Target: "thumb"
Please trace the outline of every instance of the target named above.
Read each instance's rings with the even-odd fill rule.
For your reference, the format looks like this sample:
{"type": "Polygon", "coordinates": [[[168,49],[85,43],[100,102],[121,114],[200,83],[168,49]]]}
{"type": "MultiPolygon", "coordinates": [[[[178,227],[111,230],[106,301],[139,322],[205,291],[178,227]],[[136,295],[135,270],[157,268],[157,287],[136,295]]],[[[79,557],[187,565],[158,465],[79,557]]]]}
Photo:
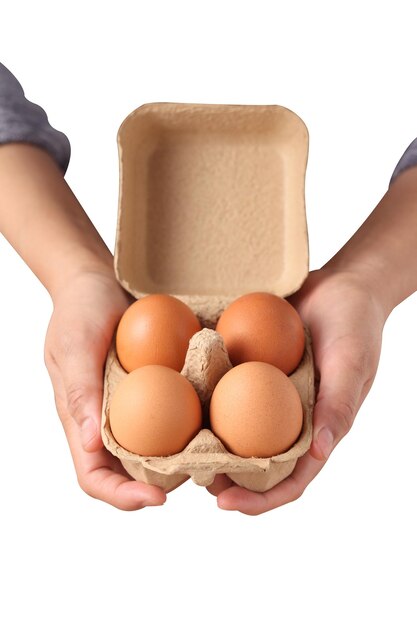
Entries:
{"type": "Polygon", "coordinates": [[[325,357],[319,367],[320,375],[320,385],[314,412],[313,425],[313,439],[309,454],[318,460],[326,460],[336,445],[348,432],[352,426],[363,397],[363,391],[366,381],[366,372],[363,364],[365,360],[361,360],[359,356],[354,357],[346,351],[337,350],[325,357]]]}
{"type": "Polygon", "coordinates": [[[82,446],[88,452],[98,451],[103,445],[100,432],[101,414],[103,391],[103,373],[104,357],[96,352],[92,346],[81,346],[77,349],[74,345],[61,366],[61,375],[65,393],[68,413],[79,426],[82,446]]]}

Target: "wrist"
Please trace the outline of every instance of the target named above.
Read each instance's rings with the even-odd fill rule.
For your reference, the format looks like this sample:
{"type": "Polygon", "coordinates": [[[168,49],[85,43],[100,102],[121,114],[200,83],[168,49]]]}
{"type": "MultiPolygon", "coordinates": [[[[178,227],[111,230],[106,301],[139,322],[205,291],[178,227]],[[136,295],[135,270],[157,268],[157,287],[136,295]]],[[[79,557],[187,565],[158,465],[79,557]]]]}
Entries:
{"type": "Polygon", "coordinates": [[[387,283],[391,280],[388,276],[383,261],[377,258],[367,258],[347,259],[341,254],[337,254],[321,268],[321,272],[328,277],[337,278],[354,285],[356,289],[362,291],[365,297],[369,299],[373,304],[378,317],[380,317],[384,323],[397,304],[390,289],[387,289],[387,283]]]}
{"type": "Polygon", "coordinates": [[[90,272],[114,277],[113,257],[65,180],[60,170],[49,154],[35,146],[23,144],[10,144],[0,148],[0,230],[46,288],[54,300],[73,278],[90,272]]]}
{"type": "Polygon", "coordinates": [[[67,272],[61,273],[46,286],[55,307],[58,301],[60,301],[67,296],[69,290],[75,287],[85,287],[89,288],[92,282],[96,284],[98,281],[113,289],[120,290],[120,292],[127,295],[117,280],[114,272],[113,265],[108,263],[104,263],[99,259],[85,259],[85,263],[79,263],[75,266],[70,266],[67,272]]]}
{"type": "Polygon", "coordinates": [[[378,301],[387,317],[394,308],[417,289],[417,248],[416,244],[417,222],[416,200],[417,196],[417,166],[400,174],[373,211],[359,229],[345,245],[324,267],[329,270],[348,272],[364,285],[370,295],[378,301]]]}

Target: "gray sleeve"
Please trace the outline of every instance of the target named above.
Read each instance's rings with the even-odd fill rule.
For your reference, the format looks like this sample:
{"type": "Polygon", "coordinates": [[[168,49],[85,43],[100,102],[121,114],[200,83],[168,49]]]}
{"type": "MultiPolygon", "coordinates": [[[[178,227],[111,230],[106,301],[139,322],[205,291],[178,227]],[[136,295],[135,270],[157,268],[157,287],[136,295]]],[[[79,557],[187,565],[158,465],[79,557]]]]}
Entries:
{"type": "Polygon", "coordinates": [[[412,141],[402,156],[395,168],[390,181],[390,186],[398,175],[402,172],[409,168],[417,165],[417,138],[412,141]]]}
{"type": "Polygon", "coordinates": [[[70,158],[70,144],[66,135],[52,127],[44,110],[39,106],[27,100],[20,84],[10,71],[0,62],[0,144],[15,142],[22,142],[34,144],[48,151],[58,164],[65,174],[70,158]]]}

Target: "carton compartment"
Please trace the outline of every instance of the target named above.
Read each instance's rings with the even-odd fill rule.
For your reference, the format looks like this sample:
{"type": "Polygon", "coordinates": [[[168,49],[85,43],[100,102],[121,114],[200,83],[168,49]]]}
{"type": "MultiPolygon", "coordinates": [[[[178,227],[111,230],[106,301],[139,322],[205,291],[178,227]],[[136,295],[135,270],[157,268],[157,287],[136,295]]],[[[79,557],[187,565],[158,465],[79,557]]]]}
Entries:
{"type": "MultiPolygon", "coordinates": [[[[128,473],[136,479],[159,486],[168,491],[178,486],[190,477],[196,484],[204,486],[211,484],[218,473],[225,473],[237,484],[252,490],[262,492],[269,489],[289,475],[292,471],[298,458],[304,454],[310,446],[312,433],[312,416],[314,401],[314,371],[310,337],[306,330],[306,349],[302,360],[296,371],[290,377],[299,392],[303,407],[303,428],[299,438],[289,451],[270,458],[242,458],[227,451],[219,439],[207,428],[203,428],[182,452],[168,457],[145,457],[130,452],[121,447],[113,437],[109,423],[109,411],[112,395],[118,383],[127,375],[119,363],[113,346],[108,356],[105,374],[105,391],[102,422],[102,435],[105,446],[113,454],[118,457],[128,473]]],[[[194,386],[202,404],[206,426],[210,399],[215,386],[222,376],[232,367],[222,338],[216,331],[205,328],[194,335],[191,340],[182,372],[194,386]]]]}
{"type": "Polygon", "coordinates": [[[136,297],[149,293],[168,293],[181,298],[208,323],[213,321],[214,312],[202,313],[198,304],[202,299],[207,303],[222,302],[222,308],[238,296],[251,291],[267,291],[286,296],[298,289],[308,270],[308,258],[303,190],[307,151],[307,131],[302,121],[291,111],[280,106],[186,105],[165,103],[144,105],[129,115],[119,130],[119,140],[121,185],[115,265],[119,282],[136,297]]]}

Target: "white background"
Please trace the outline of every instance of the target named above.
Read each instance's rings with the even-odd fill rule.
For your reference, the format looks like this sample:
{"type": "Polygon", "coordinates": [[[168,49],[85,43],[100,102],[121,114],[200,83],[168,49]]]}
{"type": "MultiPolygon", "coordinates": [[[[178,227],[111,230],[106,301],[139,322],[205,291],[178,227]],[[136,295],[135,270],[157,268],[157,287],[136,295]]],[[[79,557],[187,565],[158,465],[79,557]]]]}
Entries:
{"type": "MultiPolygon", "coordinates": [[[[329,625],[395,623],[407,626],[416,623],[416,453],[415,367],[417,296],[399,306],[387,322],[378,376],[349,436],[338,447],[325,468],[297,502],[256,518],[219,510],[207,491],[189,482],[170,494],[165,506],[127,514],[86,496],[78,486],[67,446],[55,409],[52,390],[43,361],[43,340],[51,310],[50,298],[10,246],[0,239],[0,387],[1,445],[0,622],[11,626],[25,624],[94,624],[153,623],[329,625]]],[[[352,235],[386,190],[394,165],[417,132],[416,41],[412,2],[236,2],[232,1],[120,2],[8,2],[1,10],[0,60],[20,79],[28,98],[44,106],[53,125],[67,133],[73,147],[67,179],[108,245],[113,249],[118,191],[117,129],[124,117],[140,104],[151,101],[283,104],[302,116],[310,131],[306,195],[312,269],[321,265],[352,235]]]]}

